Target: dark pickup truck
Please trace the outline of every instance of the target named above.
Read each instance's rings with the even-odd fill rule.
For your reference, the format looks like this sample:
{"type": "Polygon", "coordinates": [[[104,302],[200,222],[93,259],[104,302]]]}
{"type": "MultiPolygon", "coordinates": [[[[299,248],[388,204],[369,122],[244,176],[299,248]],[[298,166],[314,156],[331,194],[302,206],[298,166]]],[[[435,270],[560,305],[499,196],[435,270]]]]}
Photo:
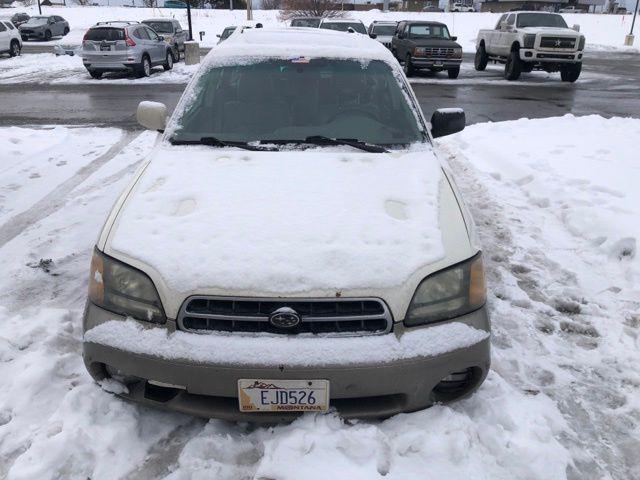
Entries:
{"type": "Polygon", "coordinates": [[[428,69],[434,72],[447,70],[449,78],[454,79],[458,77],[462,58],[462,48],[456,41],[457,37],[451,37],[445,24],[437,22],[411,21],[401,21],[392,40],[391,50],[400,63],[404,65],[404,70],[407,77],[412,76],[416,70],[428,69]]]}

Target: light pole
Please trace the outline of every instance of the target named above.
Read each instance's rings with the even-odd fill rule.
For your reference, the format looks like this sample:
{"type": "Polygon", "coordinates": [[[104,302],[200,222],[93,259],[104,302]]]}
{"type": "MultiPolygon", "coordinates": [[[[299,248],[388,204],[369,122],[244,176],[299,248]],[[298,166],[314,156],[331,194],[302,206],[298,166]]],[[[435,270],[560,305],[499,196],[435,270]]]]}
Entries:
{"type": "Polygon", "coordinates": [[[187,10],[188,24],[189,36],[188,40],[193,42],[192,25],[191,11],[190,4],[191,0],[187,0],[187,10]]]}
{"type": "Polygon", "coordinates": [[[636,0],[636,5],[634,11],[632,23],[629,35],[628,34],[625,38],[625,45],[628,46],[633,46],[634,40],[634,36],[633,32],[636,18],[640,4],[640,0],[636,0]]]}
{"type": "Polygon", "coordinates": [[[42,15],[41,5],[40,0],[38,0],[38,3],[39,15],[42,15]]]}

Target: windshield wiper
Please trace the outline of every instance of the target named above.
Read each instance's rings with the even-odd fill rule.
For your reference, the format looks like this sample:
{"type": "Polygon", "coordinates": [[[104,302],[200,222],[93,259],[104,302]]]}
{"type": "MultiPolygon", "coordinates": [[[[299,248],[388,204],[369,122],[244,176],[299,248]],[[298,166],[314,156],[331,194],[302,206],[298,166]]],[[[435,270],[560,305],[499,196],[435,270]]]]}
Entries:
{"type": "Polygon", "coordinates": [[[289,140],[261,140],[260,143],[289,144],[308,144],[324,146],[347,145],[367,152],[376,153],[384,153],[389,151],[381,146],[354,139],[338,138],[327,137],[327,136],[314,135],[306,137],[304,140],[299,139],[289,140]]]}
{"type": "Polygon", "coordinates": [[[202,145],[222,147],[233,147],[253,151],[275,151],[275,148],[261,147],[256,145],[252,145],[247,142],[221,140],[210,136],[200,137],[200,140],[187,140],[171,139],[169,140],[172,145],[202,145]]]}

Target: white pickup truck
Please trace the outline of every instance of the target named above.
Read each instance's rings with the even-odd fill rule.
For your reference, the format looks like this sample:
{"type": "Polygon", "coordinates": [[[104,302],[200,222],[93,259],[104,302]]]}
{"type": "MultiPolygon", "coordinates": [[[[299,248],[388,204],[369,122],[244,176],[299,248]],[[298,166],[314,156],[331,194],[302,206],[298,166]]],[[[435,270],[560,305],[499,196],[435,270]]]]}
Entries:
{"type": "Polygon", "coordinates": [[[570,29],[561,15],[553,13],[525,11],[506,13],[500,17],[494,29],[484,29],[479,31],[476,44],[475,69],[481,71],[485,69],[489,61],[506,64],[504,75],[507,80],[517,80],[522,72],[530,72],[535,69],[551,72],[560,71],[562,81],[575,82],[579,77],[581,71],[585,38],[580,32],[577,25],[570,29]]]}

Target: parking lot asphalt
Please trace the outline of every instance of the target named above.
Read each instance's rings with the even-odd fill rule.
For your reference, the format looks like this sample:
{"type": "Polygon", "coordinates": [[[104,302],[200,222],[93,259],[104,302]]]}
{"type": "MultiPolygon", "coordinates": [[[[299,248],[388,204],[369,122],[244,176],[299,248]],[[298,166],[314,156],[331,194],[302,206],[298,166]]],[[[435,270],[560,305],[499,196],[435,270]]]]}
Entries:
{"type": "MultiPolygon", "coordinates": [[[[481,122],[511,120],[524,117],[535,118],[563,115],[569,113],[577,115],[598,114],[606,117],[617,116],[640,117],[640,55],[636,53],[597,52],[589,54],[585,59],[582,78],[575,85],[561,82],[557,73],[548,77],[539,76],[514,82],[506,82],[501,79],[501,65],[491,66],[481,76],[472,71],[473,55],[465,55],[464,61],[469,72],[457,80],[446,80],[446,74],[423,74],[412,80],[412,86],[427,117],[438,107],[461,107],[466,111],[468,124],[481,122]]],[[[135,110],[139,101],[146,100],[162,102],[172,111],[185,87],[181,84],[110,84],[105,80],[94,83],[73,85],[25,84],[6,84],[1,86],[0,125],[13,125],[88,124],[120,127],[130,129],[138,128],[135,118],[135,110]]]]}

